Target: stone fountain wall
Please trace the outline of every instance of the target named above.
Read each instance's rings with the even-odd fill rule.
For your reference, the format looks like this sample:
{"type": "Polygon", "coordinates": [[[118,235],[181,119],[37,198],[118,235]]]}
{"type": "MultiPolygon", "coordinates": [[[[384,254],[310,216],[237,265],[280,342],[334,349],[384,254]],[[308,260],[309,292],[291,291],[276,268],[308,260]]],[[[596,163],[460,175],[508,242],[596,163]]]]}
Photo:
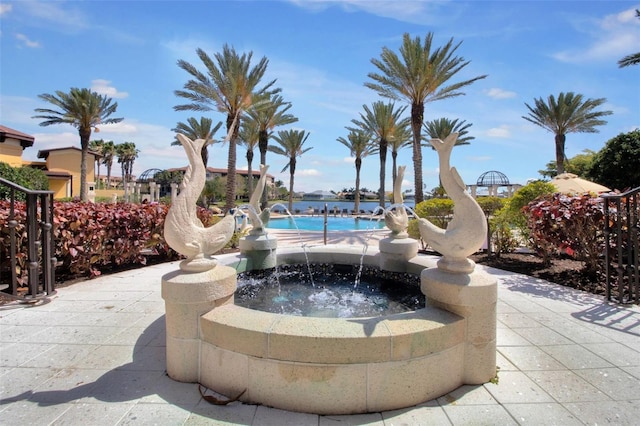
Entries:
{"type": "MultiPolygon", "coordinates": [[[[428,307],[416,311],[377,318],[309,318],[281,315],[251,310],[234,305],[230,284],[248,261],[240,255],[225,255],[218,258],[218,268],[233,272],[233,276],[222,274],[223,285],[219,286],[213,281],[194,292],[186,290],[178,274],[169,274],[163,280],[163,296],[167,303],[167,370],[170,377],[180,381],[197,382],[224,395],[236,395],[244,391],[241,402],[262,404],[288,410],[324,414],[349,414],[382,411],[407,407],[439,397],[464,384],[487,383],[495,374],[495,299],[489,279],[481,286],[474,276],[473,285],[460,276],[459,282],[445,282],[432,286],[433,277],[425,281],[424,276],[438,270],[435,256],[417,256],[406,262],[403,272],[422,273],[423,290],[428,293],[428,307]]],[[[380,265],[381,253],[369,249],[363,259],[361,248],[346,245],[310,247],[306,254],[300,249],[279,249],[278,263],[304,263],[307,256],[314,262],[324,263],[380,265]]]]}
{"type": "MultiPolygon", "coordinates": [[[[165,237],[170,246],[186,257],[179,269],[162,278],[162,296],[166,303],[167,373],[175,380],[199,383],[222,394],[237,395],[245,402],[263,404],[289,410],[323,414],[352,414],[399,409],[437,398],[464,384],[488,383],[496,374],[496,320],[497,286],[496,279],[478,270],[468,256],[480,247],[486,234],[486,222],[481,209],[468,193],[456,170],[448,162],[457,137],[455,133],[444,140],[430,141],[439,154],[441,182],[455,203],[454,216],[447,229],[438,228],[425,219],[418,219],[421,237],[443,255],[436,263],[431,257],[417,256],[417,242],[406,236],[408,216],[401,197],[400,183],[393,190],[400,204],[395,210],[385,212],[385,222],[391,233],[380,245],[380,252],[352,246],[326,246],[275,250],[277,242],[265,234],[270,210],[259,210],[259,194],[252,197],[250,213],[253,227],[241,242],[241,255],[211,256],[230,240],[235,228],[234,216],[228,216],[212,227],[204,228],[195,215],[195,202],[205,183],[204,167],[199,154],[204,140],[192,141],[179,134],[191,165],[184,182],[189,183],[173,203],[165,222],[165,237]],[[249,310],[233,304],[237,273],[253,268],[269,268],[279,263],[304,263],[308,260],[318,263],[375,265],[386,271],[421,273],[421,288],[427,299],[427,307],[417,311],[374,318],[312,318],[281,315],[249,310]]],[[[261,166],[261,180],[263,184],[267,167],[261,166]]]]}

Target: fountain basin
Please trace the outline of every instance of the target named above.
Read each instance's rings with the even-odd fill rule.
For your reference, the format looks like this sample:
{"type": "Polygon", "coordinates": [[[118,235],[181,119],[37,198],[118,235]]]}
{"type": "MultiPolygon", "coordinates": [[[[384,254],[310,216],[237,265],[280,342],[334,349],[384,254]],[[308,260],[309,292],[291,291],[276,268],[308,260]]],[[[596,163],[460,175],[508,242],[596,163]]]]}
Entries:
{"type": "MultiPolygon", "coordinates": [[[[480,368],[484,376],[479,383],[487,381],[495,374],[495,302],[489,294],[489,318],[494,315],[485,339],[469,341],[467,315],[473,314],[465,306],[456,313],[455,301],[437,302],[438,306],[428,302],[427,307],[414,311],[372,318],[325,318],[290,316],[253,310],[233,305],[233,298],[227,295],[218,302],[212,301],[207,312],[202,312],[201,301],[190,304],[180,300],[181,307],[169,309],[172,301],[167,299],[167,330],[174,329],[169,312],[184,312],[197,305],[200,312],[195,329],[197,337],[167,336],[167,371],[172,378],[184,381],[196,381],[222,394],[232,396],[245,391],[240,401],[263,404],[287,410],[321,414],[350,414],[383,411],[407,407],[439,397],[464,384],[473,384],[468,379],[468,370],[478,371],[478,356],[469,361],[468,354],[475,349],[482,351],[480,368]]],[[[364,256],[361,247],[330,245],[308,248],[306,253],[299,248],[279,249],[277,255],[278,264],[304,263],[308,259],[315,263],[380,265],[380,253],[370,248],[364,256]]],[[[403,272],[417,274],[435,267],[436,257],[417,256],[406,262],[403,272]]],[[[218,256],[219,267],[245,272],[248,260],[240,254],[218,256]]],[[[173,284],[163,278],[163,298],[173,284]]],[[[478,303],[477,297],[472,299],[471,306],[478,303]]]]}

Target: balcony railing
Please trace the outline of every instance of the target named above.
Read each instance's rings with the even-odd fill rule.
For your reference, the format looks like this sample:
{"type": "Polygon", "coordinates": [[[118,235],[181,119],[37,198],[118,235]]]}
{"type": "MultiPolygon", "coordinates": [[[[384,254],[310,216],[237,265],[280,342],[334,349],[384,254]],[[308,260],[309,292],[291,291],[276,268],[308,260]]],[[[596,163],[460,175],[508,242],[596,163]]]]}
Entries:
{"type": "Polygon", "coordinates": [[[0,187],[5,195],[6,211],[5,221],[0,238],[0,252],[3,256],[0,260],[0,291],[11,297],[26,301],[36,301],[42,298],[55,294],[55,270],[56,260],[54,256],[53,231],[53,191],[31,190],[4,179],[0,178],[0,187]]]}
{"type": "Polygon", "coordinates": [[[640,272],[639,267],[640,187],[621,194],[604,194],[605,232],[606,245],[605,250],[605,269],[607,286],[606,291],[607,299],[611,300],[613,291],[617,293],[616,299],[620,303],[640,303],[640,272]]]}

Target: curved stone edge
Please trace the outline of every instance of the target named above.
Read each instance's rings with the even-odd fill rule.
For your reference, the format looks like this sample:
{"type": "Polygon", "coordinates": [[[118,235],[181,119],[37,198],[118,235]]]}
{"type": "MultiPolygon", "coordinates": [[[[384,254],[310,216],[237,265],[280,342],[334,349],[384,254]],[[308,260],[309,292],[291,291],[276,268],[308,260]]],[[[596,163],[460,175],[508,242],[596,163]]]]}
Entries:
{"type": "Polygon", "coordinates": [[[461,367],[464,361],[464,345],[460,344],[441,352],[408,360],[366,364],[321,364],[297,363],[267,359],[225,350],[204,342],[201,351],[201,383],[224,395],[235,395],[246,389],[241,401],[248,403],[258,403],[286,410],[324,415],[336,415],[386,411],[408,407],[437,398],[457,388],[463,384],[461,367]],[[216,368],[207,368],[215,364],[216,368]]]}
{"type": "Polygon", "coordinates": [[[233,305],[228,305],[215,309],[201,317],[202,340],[219,348],[261,358],[302,363],[344,364],[373,363],[407,360],[443,351],[463,342],[465,334],[465,325],[462,317],[439,309],[427,308],[405,313],[390,315],[383,318],[327,318],[299,317],[261,312],[233,305]]]}

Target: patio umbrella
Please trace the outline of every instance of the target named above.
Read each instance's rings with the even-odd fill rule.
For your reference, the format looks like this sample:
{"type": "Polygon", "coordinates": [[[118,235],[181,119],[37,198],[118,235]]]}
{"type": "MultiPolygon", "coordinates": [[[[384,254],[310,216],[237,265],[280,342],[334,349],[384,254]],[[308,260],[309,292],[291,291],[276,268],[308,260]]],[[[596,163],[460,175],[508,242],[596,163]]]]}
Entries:
{"type": "Polygon", "coordinates": [[[551,183],[557,188],[558,192],[567,194],[574,193],[581,193],[590,192],[597,193],[608,192],[611,190],[604,186],[588,180],[581,178],[574,174],[570,173],[564,173],[558,175],[551,180],[551,183]]]}

